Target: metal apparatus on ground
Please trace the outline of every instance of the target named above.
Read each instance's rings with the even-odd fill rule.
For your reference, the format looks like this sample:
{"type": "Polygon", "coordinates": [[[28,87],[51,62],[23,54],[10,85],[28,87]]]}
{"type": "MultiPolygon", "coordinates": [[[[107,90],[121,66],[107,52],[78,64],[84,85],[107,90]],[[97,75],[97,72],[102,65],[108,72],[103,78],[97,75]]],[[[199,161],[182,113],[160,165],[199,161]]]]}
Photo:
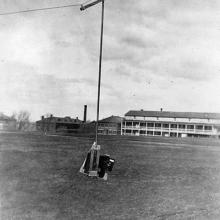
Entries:
{"type": "Polygon", "coordinates": [[[104,155],[100,155],[100,146],[95,143],[94,143],[89,151],[88,150],[87,156],[82,165],[80,169],[80,172],[87,175],[91,177],[97,177],[107,180],[108,175],[107,173],[108,171],[111,172],[113,168],[115,161],[114,159],[110,157],[111,156],[106,154],[104,155]]]}

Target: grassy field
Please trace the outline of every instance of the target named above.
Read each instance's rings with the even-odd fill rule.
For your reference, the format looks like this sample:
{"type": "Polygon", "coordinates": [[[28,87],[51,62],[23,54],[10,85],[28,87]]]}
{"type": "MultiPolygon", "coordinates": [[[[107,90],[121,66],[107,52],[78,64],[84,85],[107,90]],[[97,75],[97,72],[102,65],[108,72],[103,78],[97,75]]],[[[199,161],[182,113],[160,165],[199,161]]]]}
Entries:
{"type": "Polygon", "coordinates": [[[6,133],[0,135],[0,219],[9,220],[37,219],[42,220],[56,219],[60,220],[100,219],[133,219],[220,219],[220,144],[219,140],[203,139],[185,139],[126,137],[102,137],[101,141],[102,153],[108,153],[117,160],[108,181],[89,178],[78,172],[88,150],[92,146],[93,138],[85,137],[69,137],[45,136],[34,134],[26,134],[6,133]]]}

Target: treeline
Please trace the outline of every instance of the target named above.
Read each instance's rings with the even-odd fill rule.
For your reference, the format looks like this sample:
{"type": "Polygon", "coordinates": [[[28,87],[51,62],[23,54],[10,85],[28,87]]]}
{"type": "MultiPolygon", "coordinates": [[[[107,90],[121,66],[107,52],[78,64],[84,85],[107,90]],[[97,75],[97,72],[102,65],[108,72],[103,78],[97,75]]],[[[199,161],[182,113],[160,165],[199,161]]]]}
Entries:
{"type": "Polygon", "coordinates": [[[36,129],[35,123],[31,122],[30,119],[30,114],[31,116],[30,112],[29,112],[25,110],[22,110],[18,112],[14,112],[11,116],[11,119],[15,120],[15,126],[16,130],[23,131],[32,131],[36,129]]]}

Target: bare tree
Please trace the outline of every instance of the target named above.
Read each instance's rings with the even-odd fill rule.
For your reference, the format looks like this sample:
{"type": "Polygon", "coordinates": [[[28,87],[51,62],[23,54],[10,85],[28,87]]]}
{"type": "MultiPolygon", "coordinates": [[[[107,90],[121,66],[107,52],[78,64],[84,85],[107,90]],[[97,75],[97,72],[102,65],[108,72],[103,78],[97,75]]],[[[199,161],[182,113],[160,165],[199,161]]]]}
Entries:
{"type": "Polygon", "coordinates": [[[10,117],[12,119],[17,120],[17,113],[15,112],[14,111],[10,117]]]}
{"type": "Polygon", "coordinates": [[[28,130],[30,123],[30,113],[28,111],[24,110],[20,111],[16,114],[17,123],[18,127],[18,130],[28,130]]]}

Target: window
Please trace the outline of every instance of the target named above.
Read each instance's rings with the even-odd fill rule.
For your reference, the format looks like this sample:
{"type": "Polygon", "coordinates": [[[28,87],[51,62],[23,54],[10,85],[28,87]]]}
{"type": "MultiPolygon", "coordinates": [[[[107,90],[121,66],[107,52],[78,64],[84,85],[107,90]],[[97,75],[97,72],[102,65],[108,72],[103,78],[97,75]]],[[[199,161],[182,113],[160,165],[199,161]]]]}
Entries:
{"type": "Polygon", "coordinates": [[[196,129],[199,130],[203,130],[203,125],[196,125],[196,129]]]}
{"type": "Polygon", "coordinates": [[[98,130],[98,134],[103,134],[103,130],[98,130]]]}
{"type": "Polygon", "coordinates": [[[170,135],[170,137],[177,137],[177,133],[171,132],[170,135]]]}
{"type": "Polygon", "coordinates": [[[133,130],[133,135],[139,135],[139,134],[138,130],[133,130]]]}
{"type": "Polygon", "coordinates": [[[171,124],[171,128],[177,128],[177,124],[171,124]]]}
{"type": "Polygon", "coordinates": [[[194,129],[194,125],[187,125],[187,129],[189,130],[193,130],[194,129]]]}
{"type": "Polygon", "coordinates": [[[153,131],[147,131],[147,135],[152,136],[153,136],[153,131]]]}
{"type": "Polygon", "coordinates": [[[140,135],[145,135],[146,133],[146,131],[142,130],[140,131],[140,135]]]}
{"type": "Polygon", "coordinates": [[[147,123],[147,127],[151,128],[154,127],[154,123],[147,123]]]}
{"type": "Polygon", "coordinates": [[[161,123],[155,123],[155,127],[157,128],[161,128],[161,123]]]}
{"type": "Polygon", "coordinates": [[[139,126],[139,122],[133,122],[133,126],[139,126]]]}
{"type": "Polygon", "coordinates": [[[163,124],[162,127],[165,128],[169,128],[169,124],[163,124]]]}
{"type": "Polygon", "coordinates": [[[206,126],[203,128],[207,131],[211,131],[212,130],[212,126],[206,126]]]}
{"type": "Polygon", "coordinates": [[[155,131],[154,134],[156,136],[161,136],[161,132],[155,131]]]}
{"type": "Polygon", "coordinates": [[[162,132],[162,136],[169,137],[169,132],[162,132]]]}
{"type": "Polygon", "coordinates": [[[126,130],[125,134],[126,133],[127,134],[131,134],[131,130],[126,130]]]}
{"type": "Polygon", "coordinates": [[[185,129],[186,125],[184,124],[179,124],[179,129],[185,129]]]}
{"type": "Polygon", "coordinates": [[[132,126],[132,122],[126,122],[126,126],[132,126]]]}
{"type": "Polygon", "coordinates": [[[140,125],[142,127],[146,127],[146,123],[141,122],[140,125]]]}

